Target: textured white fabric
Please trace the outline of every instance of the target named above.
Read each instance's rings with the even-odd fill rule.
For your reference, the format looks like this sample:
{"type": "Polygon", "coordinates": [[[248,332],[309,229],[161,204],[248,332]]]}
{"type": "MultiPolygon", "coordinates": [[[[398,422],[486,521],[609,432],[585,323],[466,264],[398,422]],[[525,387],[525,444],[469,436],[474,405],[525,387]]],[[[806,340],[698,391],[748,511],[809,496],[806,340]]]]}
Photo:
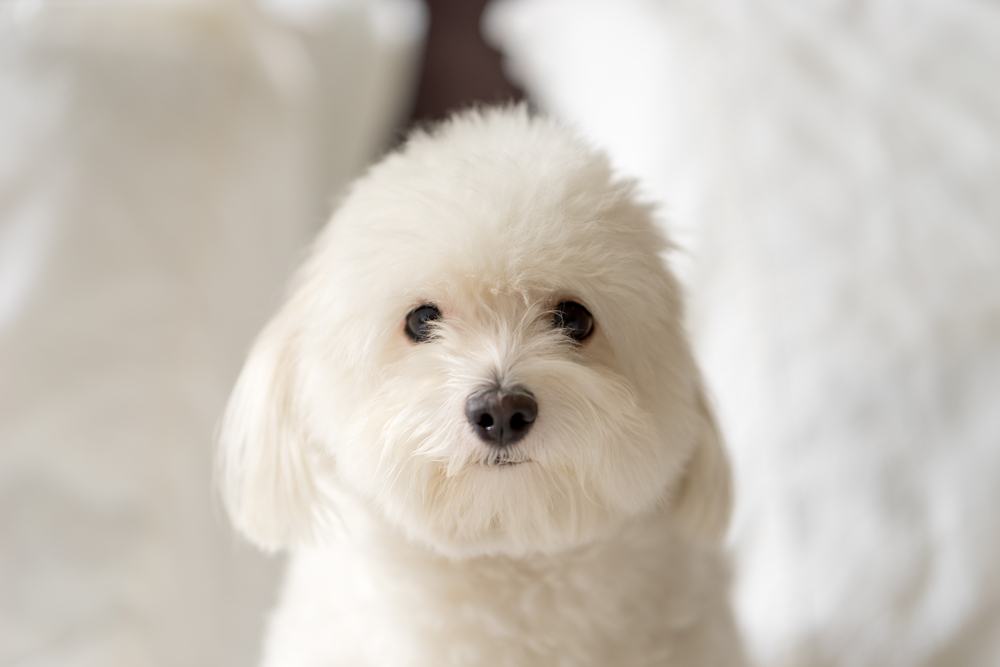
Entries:
{"type": "Polygon", "coordinates": [[[1000,277],[1000,12],[998,3],[943,0],[797,3],[792,0],[753,3],[547,0],[495,2],[484,26],[505,53],[509,69],[542,106],[576,123],[665,205],[665,217],[684,247],[680,254],[692,299],[691,328],[733,452],[737,478],[737,514],[733,533],[738,607],[753,652],[764,665],[985,666],[1000,662],[1000,277]]]}
{"type": "Polygon", "coordinates": [[[299,31],[279,25],[280,11],[268,16],[240,3],[13,3],[0,8],[0,665],[79,667],[253,665],[278,569],[235,538],[212,496],[211,473],[213,431],[250,339],[281,295],[289,268],[324,216],[338,187],[388,142],[387,132],[406,105],[410,64],[422,38],[422,16],[413,3],[397,15],[378,19],[360,2],[340,3],[312,24],[333,35],[341,25],[353,38],[340,57],[358,64],[356,78],[313,56],[299,31]],[[325,118],[317,110],[336,94],[341,113],[325,118]]]}

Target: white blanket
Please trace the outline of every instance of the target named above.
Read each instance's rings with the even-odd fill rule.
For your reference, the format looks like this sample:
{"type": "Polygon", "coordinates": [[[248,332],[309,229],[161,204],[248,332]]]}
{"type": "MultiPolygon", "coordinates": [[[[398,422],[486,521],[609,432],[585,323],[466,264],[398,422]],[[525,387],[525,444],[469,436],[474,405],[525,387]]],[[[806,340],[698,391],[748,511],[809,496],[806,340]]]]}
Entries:
{"type": "Polygon", "coordinates": [[[325,216],[340,186],[388,143],[390,129],[405,111],[424,19],[416,3],[313,2],[308,27],[281,25],[282,2],[265,15],[242,3],[22,3],[0,7],[0,666],[113,667],[253,665],[278,566],[253,553],[232,534],[211,490],[213,429],[250,339],[277,302],[301,249],[325,216]],[[318,32],[339,46],[336,52],[317,49],[318,32]]]}

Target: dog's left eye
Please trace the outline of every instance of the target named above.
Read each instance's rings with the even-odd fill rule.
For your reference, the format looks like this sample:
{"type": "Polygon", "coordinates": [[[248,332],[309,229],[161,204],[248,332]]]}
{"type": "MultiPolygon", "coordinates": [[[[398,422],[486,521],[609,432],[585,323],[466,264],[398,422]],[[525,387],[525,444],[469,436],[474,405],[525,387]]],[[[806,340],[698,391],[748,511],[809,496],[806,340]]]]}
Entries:
{"type": "Polygon", "coordinates": [[[594,324],[593,316],[586,307],[576,301],[563,301],[554,308],[553,321],[554,326],[565,331],[565,333],[577,342],[581,342],[590,336],[593,330],[594,324]]]}
{"type": "Polygon", "coordinates": [[[429,340],[433,334],[433,322],[441,318],[440,310],[434,304],[425,304],[416,308],[409,312],[405,320],[405,330],[407,335],[415,342],[421,343],[429,340]]]}

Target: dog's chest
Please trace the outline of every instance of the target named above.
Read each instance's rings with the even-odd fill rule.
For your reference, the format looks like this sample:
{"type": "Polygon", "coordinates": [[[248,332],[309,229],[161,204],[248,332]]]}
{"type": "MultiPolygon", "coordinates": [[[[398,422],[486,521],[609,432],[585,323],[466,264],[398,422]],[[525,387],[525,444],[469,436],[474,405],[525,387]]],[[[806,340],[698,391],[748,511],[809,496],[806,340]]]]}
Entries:
{"type": "Polygon", "coordinates": [[[300,552],[293,560],[282,605],[273,620],[266,664],[284,667],[323,665],[518,665],[646,665],[699,664],[686,659],[692,644],[724,606],[719,581],[712,582],[712,567],[692,563],[690,554],[680,553],[666,542],[641,549],[594,549],[568,557],[519,560],[496,558],[449,561],[412,548],[300,552]]]}

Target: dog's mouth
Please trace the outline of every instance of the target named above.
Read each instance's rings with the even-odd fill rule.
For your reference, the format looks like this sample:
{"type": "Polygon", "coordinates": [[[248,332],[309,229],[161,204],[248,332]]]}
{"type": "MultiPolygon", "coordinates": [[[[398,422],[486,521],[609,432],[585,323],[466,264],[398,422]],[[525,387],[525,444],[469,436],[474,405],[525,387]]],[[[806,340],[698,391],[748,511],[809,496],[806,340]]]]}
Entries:
{"type": "Polygon", "coordinates": [[[506,468],[520,465],[525,463],[529,463],[531,459],[514,457],[508,454],[496,454],[480,462],[480,464],[487,467],[506,468]]]}

